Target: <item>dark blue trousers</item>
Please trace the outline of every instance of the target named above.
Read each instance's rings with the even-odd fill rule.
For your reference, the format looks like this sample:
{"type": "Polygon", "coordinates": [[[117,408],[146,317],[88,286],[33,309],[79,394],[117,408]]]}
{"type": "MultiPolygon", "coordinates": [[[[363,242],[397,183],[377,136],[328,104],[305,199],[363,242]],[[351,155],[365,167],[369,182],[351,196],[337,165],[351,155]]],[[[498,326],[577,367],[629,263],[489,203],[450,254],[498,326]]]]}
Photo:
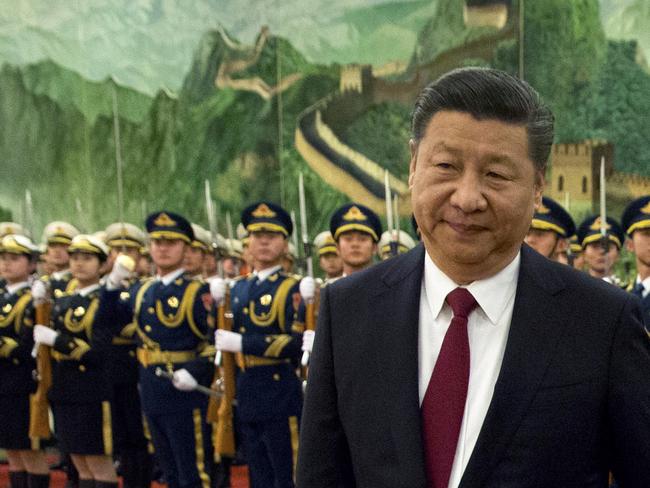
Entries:
{"type": "Polygon", "coordinates": [[[196,409],[166,414],[152,414],[146,416],[157,458],[162,469],[169,488],[209,488],[210,483],[209,474],[212,470],[212,464],[214,459],[211,436],[211,426],[205,422],[205,409],[196,409]]]}
{"type": "Polygon", "coordinates": [[[293,478],[298,439],[298,433],[299,417],[294,417],[262,422],[241,422],[240,427],[245,458],[249,468],[250,488],[295,488],[293,478]]]}

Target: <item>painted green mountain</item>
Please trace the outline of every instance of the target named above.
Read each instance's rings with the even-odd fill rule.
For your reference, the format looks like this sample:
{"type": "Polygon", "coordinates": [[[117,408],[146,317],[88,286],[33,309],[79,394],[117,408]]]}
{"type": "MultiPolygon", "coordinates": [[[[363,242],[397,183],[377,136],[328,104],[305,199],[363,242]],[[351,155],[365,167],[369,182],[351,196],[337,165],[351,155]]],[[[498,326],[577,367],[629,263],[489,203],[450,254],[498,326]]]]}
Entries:
{"type": "MultiPolygon", "coordinates": [[[[323,188],[318,177],[310,171],[292,147],[295,118],[304,108],[335,90],[338,85],[338,70],[310,65],[305,75],[282,93],[283,142],[281,164],[277,157],[279,150],[277,97],[267,101],[255,93],[215,88],[218,67],[234,55],[218,32],[211,32],[204,36],[193,60],[192,68],[176,98],[162,92],[150,99],[130,90],[118,87],[118,98],[127,105],[127,97],[132,97],[133,107],[120,113],[121,144],[124,168],[125,218],[139,223],[144,213],[160,207],[175,209],[205,224],[203,181],[209,178],[222,218],[226,209],[236,213],[251,200],[270,197],[297,209],[297,172],[304,170],[311,215],[324,215],[323,219],[314,218],[314,233],[324,227],[327,215],[346,198],[333,189],[323,188]]],[[[67,85],[76,93],[89,84],[68,71],[47,62],[23,68],[4,65],[0,71],[0,126],[12,128],[1,132],[0,146],[3,162],[0,171],[0,204],[20,215],[24,189],[30,189],[34,203],[36,229],[52,219],[70,219],[86,231],[98,229],[117,219],[115,147],[112,112],[108,103],[115,85],[111,80],[96,85],[96,94],[88,98],[82,111],[63,93],[48,88],[57,80],[76,80],[78,86],[67,85]],[[43,78],[36,86],[31,80],[35,71],[43,78]],[[77,199],[82,209],[81,215],[76,212],[77,199]]],[[[278,49],[286,74],[307,63],[286,41],[271,37],[264,48],[264,58],[276,59],[278,49]]],[[[268,76],[268,64],[260,63],[261,72],[248,72],[252,76],[268,76]]]]}
{"type": "MultiPolygon", "coordinates": [[[[0,71],[0,139],[0,205],[20,217],[25,189],[30,189],[34,203],[36,228],[53,219],[70,219],[86,231],[98,229],[117,219],[114,132],[112,105],[113,90],[117,94],[125,179],[125,218],[139,223],[146,212],[163,207],[178,210],[205,224],[203,182],[209,178],[222,217],[227,209],[236,215],[246,203],[259,198],[270,198],[297,209],[297,173],[305,171],[312,233],[323,230],[333,209],[348,199],[313,173],[292,146],[297,116],[314,103],[338,90],[339,67],[314,64],[286,39],[270,36],[254,63],[252,47],[243,46],[220,31],[210,31],[200,39],[182,84],[174,94],[164,89],[149,96],[123,86],[118,77],[94,83],[50,61],[27,66],[3,65],[0,71]],[[287,84],[280,97],[259,95],[275,88],[278,65],[287,84]],[[225,65],[230,76],[218,80],[225,65]]],[[[650,175],[650,150],[644,142],[650,139],[650,76],[635,63],[635,43],[606,41],[600,21],[597,0],[547,0],[543,2],[527,2],[526,44],[531,52],[526,61],[526,78],[539,89],[556,111],[559,142],[592,137],[610,138],[616,145],[616,167],[622,170],[650,175]]],[[[372,106],[338,134],[344,142],[405,177],[406,138],[408,134],[408,107],[392,101],[372,106]]],[[[440,18],[423,26],[415,57],[423,63],[434,58],[430,36],[432,26],[458,23],[462,0],[441,0],[440,18]]],[[[512,40],[501,41],[493,65],[515,73],[517,44],[512,40]]],[[[460,30],[446,48],[453,48],[481,33],[460,30]]]]}

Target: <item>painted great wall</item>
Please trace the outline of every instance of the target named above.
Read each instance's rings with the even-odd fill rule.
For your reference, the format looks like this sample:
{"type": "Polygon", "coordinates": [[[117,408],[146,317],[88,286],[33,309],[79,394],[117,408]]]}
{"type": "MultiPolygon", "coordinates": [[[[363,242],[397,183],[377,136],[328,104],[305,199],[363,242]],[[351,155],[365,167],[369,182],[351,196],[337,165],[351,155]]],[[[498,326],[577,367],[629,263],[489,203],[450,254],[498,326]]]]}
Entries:
{"type": "MultiPolygon", "coordinates": [[[[297,118],[294,136],[295,147],[304,160],[326,183],[347,195],[350,199],[363,202],[379,214],[385,214],[384,191],[385,165],[380,161],[373,161],[361,152],[345,144],[338,135],[374,105],[386,102],[399,103],[411,108],[421,88],[447,71],[463,66],[467,59],[492,61],[499,42],[517,37],[517,24],[507,10],[488,1],[485,8],[465,8],[464,19],[467,26],[491,26],[497,28],[490,33],[439,53],[431,60],[418,66],[408,66],[402,62],[394,62],[376,69],[368,65],[353,64],[340,67],[339,89],[306,108],[297,118]]],[[[631,198],[650,193],[650,179],[641,176],[619,173],[613,171],[613,146],[605,141],[583,141],[575,144],[556,144],[553,149],[547,193],[557,200],[572,206],[571,212],[580,216],[589,213],[597,206],[599,192],[596,162],[605,153],[608,167],[607,192],[616,208],[631,198]]],[[[271,86],[259,77],[239,78],[235,76],[256,64],[271,33],[265,26],[260,33],[254,46],[246,46],[233,42],[224,31],[220,34],[233,53],[232,60],[224,61],[219,67],[214,86],[254,92],[266,101],[284,91],[301,78],[299,72],[278,77],[277,85],[271,86]]],[[[393,174],[389,174],[389,182],[392,192],[399,197],[399,213],[408,217],[411,212],[408,184],[393,174]]]]}

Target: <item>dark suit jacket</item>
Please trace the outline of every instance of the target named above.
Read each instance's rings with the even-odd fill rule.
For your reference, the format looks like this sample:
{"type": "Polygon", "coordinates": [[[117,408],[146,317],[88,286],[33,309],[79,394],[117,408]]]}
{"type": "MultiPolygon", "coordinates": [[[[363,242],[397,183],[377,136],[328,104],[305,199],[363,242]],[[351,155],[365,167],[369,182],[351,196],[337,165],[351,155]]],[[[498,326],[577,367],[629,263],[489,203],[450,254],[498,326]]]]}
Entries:
{"type": "MultiPolygon", "coordinates": [[[[486,418],[461,482],[460,488],[607,487],[608,470],[613,470],[622,488],[650,487],[650,342],[642,327],[638,299],[608,284],[548,260],[524,245],[512,320],[502,366],[486,418]]],[[[418,324],[424,249],[421,247],[324,288],[303,414],[297,475],[298,488],[334,487],[415,488],[426,487],[421,431],[418,389],[418,324]]]]}

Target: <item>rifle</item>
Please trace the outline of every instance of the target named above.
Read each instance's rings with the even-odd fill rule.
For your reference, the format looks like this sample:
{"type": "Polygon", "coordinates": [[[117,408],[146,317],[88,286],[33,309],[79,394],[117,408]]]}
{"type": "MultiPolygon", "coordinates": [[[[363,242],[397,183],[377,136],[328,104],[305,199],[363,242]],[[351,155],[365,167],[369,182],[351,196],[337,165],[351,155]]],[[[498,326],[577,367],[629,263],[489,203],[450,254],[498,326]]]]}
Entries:
{"type": "MultiPolygon", "coordinates": [[[[37,366],[36,373],[38,380],[37,390],[30,400],[32,415],[30,416],[29,433],[30,438],[46,439],[50,437],[51,433],[49,425],[49,406],[47,395],[52,383],[51,347],[41,344],[37,348],[36,362],[37,366]]],[[[50,300],[35,305],[35,314],[36,324],[50,325],[51,302],[50,300]]]]}
{"type": "MultiPolygon", "coordinates": [[[[385,197],[385,201],[387,220],[387,227],[391,234],[390,247],[391,256],[394,257],[398,255],[399,243],[399,234],[396,226],[394,228],[393,201],[389,181],[389,174],[387,170],[385,170],[384,175],[385,197]]],[[[396,214],[394,218],[398,218],[396,214]]]]}
{"type": "MultiPolygon", "coordinates": [[[[221,352],[221,384],[223,395],[217,413],[217,421],[215,443],[215,452],[221,456],[234,458],[236,452],[233,421],[233,406],[235,402],[235,353],[225,352],[221,352]]],[[[228,290],[225,299],[217,307],[217,325],[218,329],[232,331],[232,321],[233,315],[230,309],[230,294],[228,290]]]]}
{"type": "MultiPolygon", "coordinates": [[[[215,359],[216,368],[215,381],[220,390],[221,398],[218,407],[215,398],[210,399],[208,408],[207,421],[216,423],[216,434],[214,447],[216,455],[234,458],[236,451],[234,433],[233,412],[232,408],[235,401],[235,358],[233,353],[217,351],[215,359]]],[[[226,296],[222,302],[217,304],[217,329],[232,331],[232,313],[230,309],[230,295],[227,288],[226,296]]],[[[212,201],[209,181],[206,178],[205,183],[206,213],[207,212],[212,241],[216,243],[218,233],[214,206],[212,201]]],[[[224,279],[223,264],[219,262],[219,276],[224,279]]],[[[229,235],[231,232],[230,217],[227,213],[226,219],[229,235]]],[[[218,246],[215,246],[215,255],[220,258],[218,246]]]]}
{"type": "MultiPolygon", "coordinates": [[[[306,208],[303,174],[299,173],[299,205],[301,225],[301,235],[306,265],[307,276],[313,278],[312,248],[308,236],[306,208]]],[[[305,302],[306,309],[305,326],[306,330],[315,330],[316,326],[315,313],[315,304],[313,299],[305,302]]],[[[309,363],[309,351],[304,351],[301,361],[302,366],[307,367],[309,363]]],[[[302,375],[306,377],[306,371],[302,375]]]]}

